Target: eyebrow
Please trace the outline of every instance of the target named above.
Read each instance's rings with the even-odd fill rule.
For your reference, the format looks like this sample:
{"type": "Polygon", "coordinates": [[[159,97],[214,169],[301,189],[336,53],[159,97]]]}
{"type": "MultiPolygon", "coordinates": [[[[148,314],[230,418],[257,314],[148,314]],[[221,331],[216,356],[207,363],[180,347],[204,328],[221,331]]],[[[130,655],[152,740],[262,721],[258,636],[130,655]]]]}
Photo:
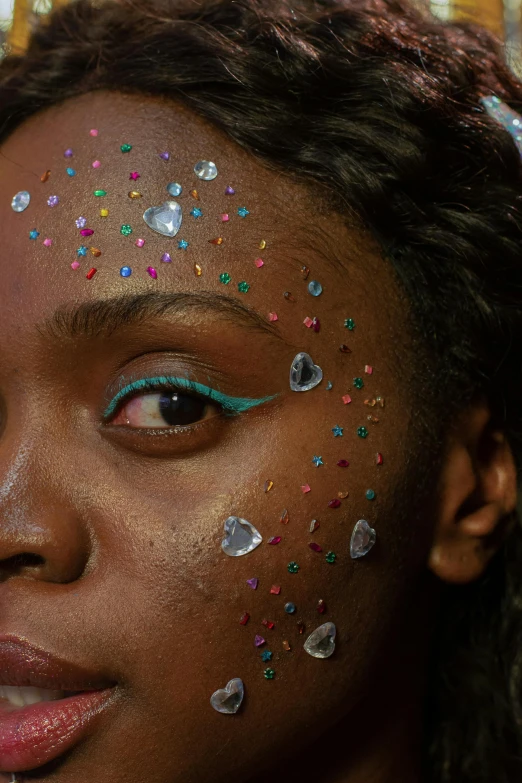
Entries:
{"type": "Polygon", "coordinates": [[[270,322],[266,320],[255,310],[231,297],[211,292],[194,293],[147,292],[134,295],[123,295],[107,299],[84,302],[75,307],[65,306],[58,308],[39,330],[56,339],[86,337],[92,339],[109,336],[118,330],[166,315],[186,315],[191,312],[201,312],[227,320],[238,326],[254,331],[265,333],[283,340],[278,329],[270,322]]]}

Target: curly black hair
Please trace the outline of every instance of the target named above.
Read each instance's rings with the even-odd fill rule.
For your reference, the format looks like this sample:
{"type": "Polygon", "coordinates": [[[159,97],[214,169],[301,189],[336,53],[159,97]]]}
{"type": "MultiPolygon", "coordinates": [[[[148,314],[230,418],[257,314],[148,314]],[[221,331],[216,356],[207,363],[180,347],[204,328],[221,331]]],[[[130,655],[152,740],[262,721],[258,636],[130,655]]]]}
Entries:
{"type": "MultiPolygon", "coordinates": [[[[406,0],[299,0],[294,4],[273,0],[203,0],[197,3],[172,0],[77,1],[50,14],[32,34],[26,54],[8,56],[0,63],[0,141],[33,113],[88,91],[105,89],[175,98],[205,117],[266,164],[327,192],[330,208],[360,222],[378,242],[410,304],[412,324],[424,357],[417,379],[434,422],[445,423],[479,393],[488,397],[495,421],[506,431],[520,470],[522,452],[522,163],[513,138],[485,112],[479,98],[494,94],[522,112],[522,85],[506,64],[501,42],[476,24],[444,23],[406,0]]],[[[467,587],[449,588],[441,609],[426,714],[425,780],[435,783],[512,783],[522,780],[522,532],[518,523],[482,578],[467,587]]]]}

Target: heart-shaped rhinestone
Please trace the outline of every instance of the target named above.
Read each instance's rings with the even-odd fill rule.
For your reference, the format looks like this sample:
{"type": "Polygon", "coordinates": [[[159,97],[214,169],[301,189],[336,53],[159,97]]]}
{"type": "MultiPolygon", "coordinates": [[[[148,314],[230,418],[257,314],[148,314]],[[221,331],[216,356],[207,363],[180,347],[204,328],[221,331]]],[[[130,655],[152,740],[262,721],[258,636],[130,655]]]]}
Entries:
{"type": "Polygon", "coordinates": [[[210,698],[210,702],[213,708],[217,711],[224,714],[233,714],[237,712],[243,700],[244,694],[244,686],[241,678],[234,678],[227,683],[225,688],[215,691],[210,698]]]}
{"type": "Polygon", "coordinates": [[[300,352],[293,360],[290,372],[290,386],[293,391],[301,392],[310,390],[319,384],[323,378],[323,374],[321,368],[314,364],[310,355],[304,352],[300,352]]]}
{"type": "Polygon", "coordinates": [[[235,516],[231,516],[224,522],[224,531],[225,535],[222,541],[222,549],[227,555],[234,556],[238,556],[246,554],[254,550],[262,541],[262,537],[258,530],[249,522],[235,516]]]}
{"type": "Polygon", "coordinates": [[[353,530],[350,543],[350,554],[353,559],[360,558],[368,553],[375,543],[376,539],[376,532],[365,519],[360,519],[356,524],[353,530]]]}
{"type": "Polygon", "coordinates": [[[181,226],[182,220],[182,209],[179,203],[173,200],[167,200],[162,205],[148,208],[143,215],[143,219],[150,229],[167,237],[174,237],[178,232],[181,226]]]}
{"type": "Polygon", "coordinates": [[[326,658],[331,656],[335,648],[335,643],[336,627],[334,623],[330,622],[326,622],[313,631],[306,640],[304,644],[304,648],[312,657],[321,658],[326,658]]]}
{"type": "Polygon", "coordinates": [[[12,198],[11,205],[13,211],[17,212],[21,212],[25,210],[29,205],[31,197],[29,191],[20,191],[12,198]]]}

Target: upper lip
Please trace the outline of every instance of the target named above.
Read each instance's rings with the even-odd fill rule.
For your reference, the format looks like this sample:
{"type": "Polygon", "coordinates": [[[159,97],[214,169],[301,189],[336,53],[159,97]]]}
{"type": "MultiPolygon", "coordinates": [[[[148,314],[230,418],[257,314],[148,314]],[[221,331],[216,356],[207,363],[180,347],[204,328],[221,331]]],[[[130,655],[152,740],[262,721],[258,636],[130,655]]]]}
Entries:
{"type": "Polygon", "coordinates": [[[99,673],[60,658],[31,644],[26,640],[14,636],[0,635],[0,686],[35,687],[44,689],[70,691],[100,690],[113,686],[115,682],[103,677],[99,673]]]}

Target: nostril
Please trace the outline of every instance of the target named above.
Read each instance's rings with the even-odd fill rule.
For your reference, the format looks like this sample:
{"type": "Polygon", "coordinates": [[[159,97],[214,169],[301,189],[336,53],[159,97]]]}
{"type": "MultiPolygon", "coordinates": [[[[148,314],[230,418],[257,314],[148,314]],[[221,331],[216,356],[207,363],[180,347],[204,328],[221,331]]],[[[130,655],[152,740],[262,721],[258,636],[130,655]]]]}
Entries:
{"type": "Polygon", "coordinates": [[[13,574],[25,568],[38,566],[46,563],[43,557],[34,553],[26,552],[28,553],[19,553],[10,557],[0,561],[0,580],[6,576],[13,574]]]}

